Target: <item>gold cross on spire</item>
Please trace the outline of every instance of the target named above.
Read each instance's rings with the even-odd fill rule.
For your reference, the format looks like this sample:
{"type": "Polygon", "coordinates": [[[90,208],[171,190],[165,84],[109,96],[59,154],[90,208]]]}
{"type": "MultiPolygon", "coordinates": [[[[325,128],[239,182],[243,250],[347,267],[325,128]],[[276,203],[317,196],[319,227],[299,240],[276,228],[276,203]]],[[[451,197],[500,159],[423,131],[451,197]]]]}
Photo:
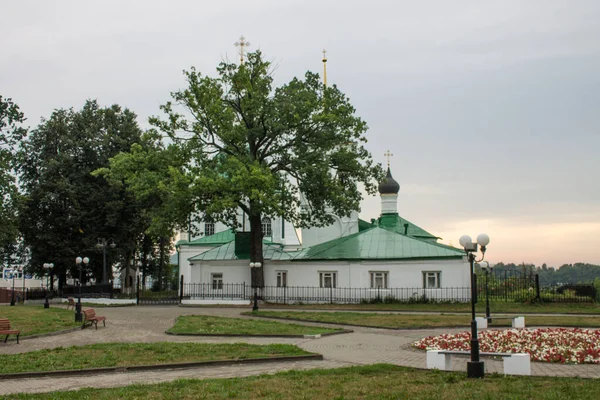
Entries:
{"type": "Polygon", "coordinates": [[[242,65],[244,61],[244,48],[250,46],[250,43],[246,41],[246,39],[243,35],[237,40],[240,40],[234,43],[235,46],[240,48],[239,52],[240,56],[240,61],[242,65]]]}
{"type": "Polygon", "coordinates": [[[384,152],[384,156],[387,157],[387,165],[389,169],[390,166],[390,157],[394,156],[393,155],[388,149],[385,154],[384,152]]]}
{"type": "Polygon", "coordinates": [[[323,59],[322,60],[324,68],[324,72],[323,76],[324,82],[324,86],[327,86],[327,74],[326,67],[327,59],[326,54],[327,52],[324,48],[322,51],[323,55],[323,59]]]}

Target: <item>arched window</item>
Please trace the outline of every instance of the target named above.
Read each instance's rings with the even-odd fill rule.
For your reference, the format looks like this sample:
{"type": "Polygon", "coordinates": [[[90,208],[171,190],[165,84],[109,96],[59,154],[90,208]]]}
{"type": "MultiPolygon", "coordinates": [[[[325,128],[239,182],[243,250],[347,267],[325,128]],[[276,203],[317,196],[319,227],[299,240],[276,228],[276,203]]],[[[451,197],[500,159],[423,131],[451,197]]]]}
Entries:
{"type": "Polygon", "coordinates": [[[266,236],[271,237],[272,235],[272,230],[271,219],[267,217],[266,217],[262,219],[262,230],[263,236],[266,236]]]}
{"type": "Polygon", "coordinates": [[[205,236],[209,236],[215,234],[215,224],[211,222],[205,222],[204,229],[204,234],[205,236]]]}

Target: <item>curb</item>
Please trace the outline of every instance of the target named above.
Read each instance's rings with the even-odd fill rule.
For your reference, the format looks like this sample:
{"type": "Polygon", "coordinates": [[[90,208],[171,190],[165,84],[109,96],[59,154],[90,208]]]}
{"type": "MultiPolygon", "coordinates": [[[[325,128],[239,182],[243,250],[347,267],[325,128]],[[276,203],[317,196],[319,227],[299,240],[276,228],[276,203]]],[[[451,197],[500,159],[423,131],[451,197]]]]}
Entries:
{"type": "MultiPolygon", "coordinates": [[[[83,329],[80,327],[75,327],[65,330],[64,330],[53,332],[38,334],[25,336],[21,336],[19,337],[19,341],[38,338],[55,336],[68,333],[78,331],[83,329]]],[[[7,342],[16,341],[16,338],[11,338],[9,337],[7,342]]]]}
{"type": "Polygon", "coordinates": [[[322,337],[342,334],[353,333],[353,331],[351,330],[344,329],[337,332],[332,332],[317,334],[296,335],[290,334],[291,335],[277,334],[214,334],[208,333],[204,334],[198,333],[176,333],[165,331],[166,334],[176,336],[186,336],[209,337],[244,337],[255,338],[259,337],[270,338],[295,338],[316,339],[322,337]]]}
{"type": "Polygon", "coordinates": [[[261,316],[257,315],[253,318],[264,318],[280,320],[284,320],[302,322],[306,322],[322,324],[327,324],[339,326],[350,326],[375,329],[397,330],[411,330],[434,329],[459,329],[466,328],[466,326],[449,326],[429,327],[425,326],[409,327],[401,327],[397,328],[393,327],[385,327],[379,326],[365,325],[346,323],[324,322],[326,321],[311,320],[292,318],[277,317],[271,316],[261,316]]]}
{"type": "Polygon", "coordinates": [[[266,363],[288,361],[323,360],[323,355],[319,354],[312,354],[310,355],[288,356],[277,357],[222,360],[192,362],[151,365],[144,365],[124,367],[112,367],[71,370],[28,372],[0,374],[0,380],[9,379],[19,379],[41,377],[45,377],[91,375],[102,373],[121,373],[158,370],[171,369],[181,369],[208,366],[217,366],[243,364],[266,363]]]}

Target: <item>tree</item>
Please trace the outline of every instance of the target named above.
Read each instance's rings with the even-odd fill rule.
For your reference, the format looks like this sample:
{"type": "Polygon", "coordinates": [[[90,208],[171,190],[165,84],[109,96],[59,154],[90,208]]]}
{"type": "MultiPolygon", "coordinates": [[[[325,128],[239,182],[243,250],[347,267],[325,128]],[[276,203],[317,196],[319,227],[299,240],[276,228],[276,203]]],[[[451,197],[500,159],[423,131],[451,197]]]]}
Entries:
{"type": "MultiPolygon", "coordinates": [[[[262,263],[262,217],[281,216],[300,227],[325,225],[333,222],[332,214],[345,216],[360,208],[362,184],[368,193],[374,193],[377,182],[384,176],[381,167],[375,164],[365,147],[367,124],[357,116],[349,100],[335,85],[326,87],[315,73],[307,72],[303,80],[295,78],[285,85],[274,89],[271,65],[258,51],[248,54],[246,62],[240,65],[222,61],[217,69],[219,78],[204,76],[193,68],[184,73],[189,88],[172,93],[173,101],[161,107],[168,118],[151,117],[151,123],[177,143],[188,157],[186,173],[190,178],[189,190],[195,206],[207,218],[222,221],[233,227],[238,227],[237,210],[241,209],[248,217],[250,224],[250,259],[262,263]]],[[[253,272],[252,286],[265,286],[261,268],[253,272]]]]}
{"type": "Polygon", "coordinates": [[[16,156],[18,144],[25,137],[27,132],[24,128],[20,126],[25,120],[24,115],[16,104],[9,98],[3,98],[0,94],[0,262],[7,262],[16,253],[18,232],[17,211],[20,198],[15,178],[16,156]]]}
{"type": "Polygon", "coordinates": [[[68,271],[73,276],[79,276],[74,260],[76,256],[89,256],[91,260],[88,271],[83,274],[84,281],[93,276],[97,282],[102,278],[102,251],[95,247],[98,237],[113,238],[118,244],[117,250],[109,252],[108,265],[112,265],[118,256],[122,256],[121,265],[129,265],[138,234],[135,230],[136,212],[131,195],[125,190],[113,187],[102,177],[92,176],[91,172],[99,168],[108,166],[109,159],[123,151],[128,151],[132,144],[140,140],[141,131],[137,124],[135,114],[116,105],[103,109],[94,101],[87,101],[81,110],[56,110],[33,131],[27,140],[22,143],[19,173],[25,197],[20,225],[26,245],[31,249],[31,265],[40,275],[44,273],[40,266],[46,262],[53,262],[59,279],[59,288],[63,285],[68,271]]]}
{"type": "Polygon", "coordinates": [[[174,234],[175,229],[184,227],[188,217],[193,210],[193,203],[188,190],[191,183],[184,170],[186,158],[179,147],[173,144],[167,145],[163,144],[160,135],[155,131],[151,130],[143,134],[139,143],[134,143],[128,153],[121,153],[110,159],[110,167],[97,170],[92,174],[105,177],[116,189],[123,188],[134,195],[139,217],[136,221],[137,231],[142,235],[139,239],[138,247],[141,251],[141,270],[150,271],[148,259],[149,255],[158,260],[158,267],[155,275],[158,290],[162,290],[168,259],[168,251],[172,245],[170,239],[174,234]],[[153,252],[158,247],[158,256],[154,257],[153,252]]]}

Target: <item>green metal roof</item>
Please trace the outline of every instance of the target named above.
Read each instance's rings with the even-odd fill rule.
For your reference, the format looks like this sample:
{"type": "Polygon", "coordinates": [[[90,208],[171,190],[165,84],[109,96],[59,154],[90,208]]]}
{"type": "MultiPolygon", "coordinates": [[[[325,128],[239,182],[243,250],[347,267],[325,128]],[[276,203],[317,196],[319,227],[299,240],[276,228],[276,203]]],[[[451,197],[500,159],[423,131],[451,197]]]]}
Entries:
{"type": "Polygon", "coordinates": [[[448,246],[440,245],[424,239],[416,238],[378,227],[374,228],[310,247],[301,251],[294,259],[294,261],[325,260],[380,260],[385,259],[389,260],[412,259],[459,259],[463,257],[463,251],[448,246]]]}
{"type": "MultiPolygon", "coordinates": [[[[222,245],[187,259],[190,261],[215,260],[231,260],[238,259],[235,253],[235,242],[234,241],[222,245]]],[[[263,241],[263,259],[274,260],[289,260],[298,252],[292,252],[288,253],[281,250],[281,246],[276,244],[270,244],[263,241]]]]}
{"type": "Polygon", "coordinates": [[[223,244],[231,242],[235,240],[235,234],[232,229],[229,229],[224,231],[216,233],[215,234],[199,238],[189,242],[183,243],[182,244],[193,246],[214,246],[223,244]]]}
{"type": "MultiPolygon", "coordinates": [[[[195,246],[218,246],[235,241],[235,232],[231,229],[230,229],[208,236],[197,239],[190,242],[183,240],[178,241],[176,245],[178,246],[182,245],[195,246]]],[[[263,240],[263,243],[268,244],[278,244],[271,241],[263,240]]]]}
{"type": "Polygon", "coordinates": [[[374,225],[371,223],[366,221],[359,218],[358,223],[359,231],[361,231],[372,228],[374,225]]]}
{"type": "Polygon", "coordinates": [[[391,214],[383,214],[378,218],[377,223],[379,227],[396,232],[401,234],[419,238],[440,239],[440,238],[428,232],[407,220],[401,217],[396,213],[391,214]],[[405,228],[405,223],[407,225],[405,228]]]}

